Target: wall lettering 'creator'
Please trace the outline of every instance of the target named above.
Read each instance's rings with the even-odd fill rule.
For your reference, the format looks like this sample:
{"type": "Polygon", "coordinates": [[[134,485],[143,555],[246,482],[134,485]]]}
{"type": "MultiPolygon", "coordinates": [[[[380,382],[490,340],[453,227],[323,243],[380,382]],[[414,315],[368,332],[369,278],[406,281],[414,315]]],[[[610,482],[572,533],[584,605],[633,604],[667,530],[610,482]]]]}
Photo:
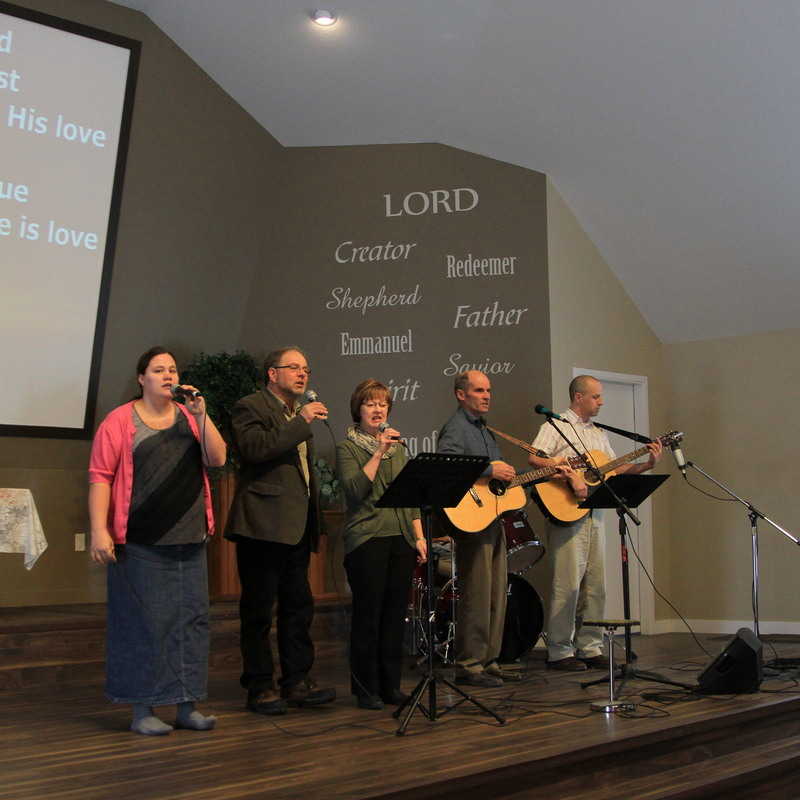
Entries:
{"type": "Polygon", "coordinates": [[[390,241],[380,244],[354,246],[352,241],[344,241],[338,245],[334,253],[335,260],[340,264],[385,261],[408,260],[409,254],[417,243],[404,243],[396,244],[390,241]]]}

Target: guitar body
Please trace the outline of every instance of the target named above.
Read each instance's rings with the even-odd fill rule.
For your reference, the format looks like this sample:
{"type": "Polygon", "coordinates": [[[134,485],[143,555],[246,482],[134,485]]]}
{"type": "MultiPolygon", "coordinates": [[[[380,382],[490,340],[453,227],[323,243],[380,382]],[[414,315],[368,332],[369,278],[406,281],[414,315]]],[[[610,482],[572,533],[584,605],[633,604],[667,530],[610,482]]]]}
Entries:
{"type": "MultiPolygon", "coordinates": [[[[554,467],[548,467],[522,474],[517,474],[509,484],[490,478],[480,478],[455,507],[442,509],[448,520],[460,531],[470,533],[482,531],[504,512],[522,509],[528,500],[522,487],[553,473],[554,467]]],[[[532,495],[546,517],[556,524],[569,525],[585,517],[590,510],[578,508],[578,501],[567,481],[552,478],[534,484],[532,495]]],[[[648,447],[642,447],[625,455],[612,460],[603,452],[591,449],[585,456],[571,457],[567,460],[573,469],[582,471],[590,492],[601,483],[604,476],[609,477],[618,473],[618,468],[648,453],[648,447]]],[[[658,438],[663,447],[672,447],[681,441],[683,434],[677,431],[672,431],[658,438]]]]}
{"type": "MultiPolygon", "coordinates": [[[[533,496],[543,513],[551,522],[561,525],[568,525],[578,521],[583,518],[589,513],[589,509],[578,508],[579,501],[566,480],[551,479],[534,485],[533,496]]],[[[595,450],[589,450],[587,461],[601,468],[610,460],[604,452],[595,450]]],[[[592,469],[584,470],[584,480],[589,488],[589,494],[601,482],[599,477],[592,469]]],[[[607,478],[616,473],[612,470],[603,474],[607,478]]]]}
{"type": "Polygon", "coordinates": [[[448,519],[458,530],[468,533],[476,533],[484,530],[498,517],[507,511],[518,510],[526,505],[527,499],[524,489],[520,486],[509,487],[501,481],[489,478],[480,478],[464,496],[456,507],[442,509],[448,519]]]}

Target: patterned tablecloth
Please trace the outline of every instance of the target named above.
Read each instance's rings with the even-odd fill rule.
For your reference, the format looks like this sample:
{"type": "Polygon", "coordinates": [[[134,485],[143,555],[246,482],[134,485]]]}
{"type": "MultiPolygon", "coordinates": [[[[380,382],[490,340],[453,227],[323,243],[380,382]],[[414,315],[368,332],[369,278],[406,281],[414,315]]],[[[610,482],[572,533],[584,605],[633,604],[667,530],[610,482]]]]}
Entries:
{"type": "Polygon", "coordinates": [[[24,553],[24,563],[26,568],[30,570],[48,545],[39,518],[32,494],[29,489],[12,489],[0,488],[0,552],[11,553],[24,553]]]}

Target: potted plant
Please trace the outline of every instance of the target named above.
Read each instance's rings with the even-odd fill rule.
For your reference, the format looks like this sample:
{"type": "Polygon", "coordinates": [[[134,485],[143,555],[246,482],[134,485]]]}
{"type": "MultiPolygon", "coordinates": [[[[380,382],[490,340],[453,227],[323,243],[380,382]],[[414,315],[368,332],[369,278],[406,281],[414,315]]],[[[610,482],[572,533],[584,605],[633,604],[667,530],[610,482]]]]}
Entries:
{"type": "Polygon", "coordinates": [[[316,458],[313,464],[313,468],[319,488],[320,496],[320,505],[323,510],[341,510],[341,494],[339,482],[332,467],[328,463],[325,458],[316,458]]]}
{"type": "Polygon", "coordinates": [[[182,372],[181,380],[198,388],[204,396],[209,416],[213,419],[226,443],[228,450],[228,458],[224,467],[209,470],[211,481],[217,535],[211,538],[209,557],[209,584],[212,597],[236,597],[240,593],[234,546],[222,537],[235,490],[237,472],[240,462],[233,435],[231,421],[231,410],[239,399],[258,390],[261,377],[261,372],[252,355],[241,350],[232,353],[222,352],[214,354],[198,353],[182,372]]]}
{"type": "Polygon", "coordinates": [[[228,447],[228,461],[221,471],[234,472],[239,469],[239,460],[233,437],[231,421],[231,411],[237,400],[258,390],[261,377],[261,372],[252,355],[240,350],[231,354],[226,352],[212,354],[200,353],[183,369],[182,381],[198,387],[205,399],[209,416],[214,420],[228,447]]]}

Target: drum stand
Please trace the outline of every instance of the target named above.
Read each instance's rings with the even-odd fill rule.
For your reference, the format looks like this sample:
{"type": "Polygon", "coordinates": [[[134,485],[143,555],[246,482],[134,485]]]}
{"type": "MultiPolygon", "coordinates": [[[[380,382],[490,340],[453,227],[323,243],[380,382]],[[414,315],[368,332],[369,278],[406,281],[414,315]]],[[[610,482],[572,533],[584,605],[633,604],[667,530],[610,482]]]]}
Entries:
{"type": "MultiPolygon", "coordinates": [[[[432,647],[444,666],[454,664],[454,651],[458,595],[457,590],[457,568],[455,550],[451,540],[450,567],[450,577],[438,592],[432,613],[432,622],[437,622],[440,611],[439,604],[442,599],[447,597],[448,588],[450,589],[449,616],[445,631],[433,627],[433,640],[429,640],[426,622],[425,603],[427,578],[419,583],[417,589],[418,593],[412,608],[412,632],[411,653],[417,655],[416,665],[421,666],[427,659],[428,650],[432,647]]],[[[429,550],[429,561],[431,557],[429,550]]]]}
{"type": "Polygon", "coordinates": [[[486,457],[445,454],[429,454],[423,453],[407,463],[377,503],[377,507],[419,507],[429,556],[427,562],[426,608],[426,631],[429,644],[425,673],[411,694],[392,715],[398,719],[405,710],[405,717],[396,732],[397,736],[404,735],[412,716],[418,707],[428,720],[432,722],[467,701],[497,720],[501,726],[506,721],[475,698],[435,672],[433,638],[433,599],[432,531],[431,520],[433,507],[451,508],[457,505],[490,462],[486,457]],[[439,712],[437,708],[437,683],[442,683],[461,697],[458,701],[439,712]],[[421,703],[426,690],[428,694],[428,705],[421,703]]]}

